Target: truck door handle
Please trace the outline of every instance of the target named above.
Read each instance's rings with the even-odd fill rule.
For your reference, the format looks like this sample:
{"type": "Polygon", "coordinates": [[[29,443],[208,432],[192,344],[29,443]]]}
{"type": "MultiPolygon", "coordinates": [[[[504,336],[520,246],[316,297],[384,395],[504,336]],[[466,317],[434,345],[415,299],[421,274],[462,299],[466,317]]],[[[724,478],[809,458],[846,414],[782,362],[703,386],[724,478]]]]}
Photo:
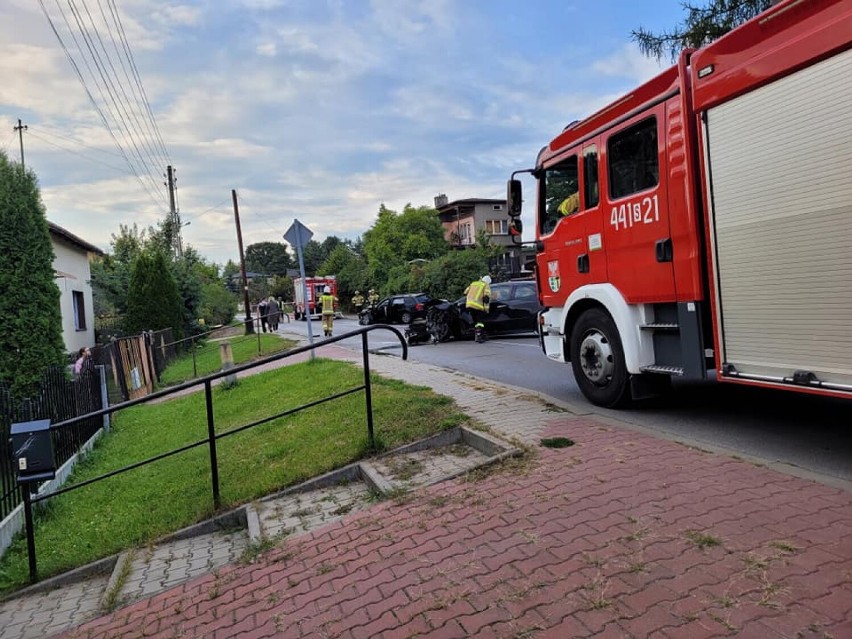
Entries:
{"type": "Polygon", "coordinates": [[[660,263],[668,262],[672,262],[673,258],[673,251],[671,238],[664,238],[666,239],[657,240],[655,244],[656,261],[660,263]]]}
{"type": "Polygon", "coordinates": [[[580,254],[577,259],[577,268],[579,273],[588,273],[590,269],[589,258],[589,254],[580,254]]]}

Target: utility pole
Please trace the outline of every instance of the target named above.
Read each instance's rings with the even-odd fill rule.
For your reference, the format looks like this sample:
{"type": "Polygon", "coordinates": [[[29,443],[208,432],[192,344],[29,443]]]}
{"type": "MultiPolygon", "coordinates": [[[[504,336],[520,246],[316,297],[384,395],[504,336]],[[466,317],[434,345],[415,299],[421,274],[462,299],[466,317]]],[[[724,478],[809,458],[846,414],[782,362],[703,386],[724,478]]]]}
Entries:
{"type": "Polygon", "coordinates": [[[21,119],[18,119],[18,126],[13,127],[13,131],[17,131],[19,133],[20,151],[22,169],[26,170],[25,169],[24,157],[23,136],[23,131],[28,129],[28,125],[22,125],[21,119]]]}
{"type": "Polygon", "coordinates": [[[240,258],[240,265],[244,295],[245,317],[245,334],[254,334],[254,329],[250,309],[248,286],[244,258],[244,254],[239,215],[236,190],[232,190],[232,197],[234,210],[239,250],[240,258]]]}
{"type": "Polygon", "coordinates": [[[167,168],[167,183],[169,195],[170,207],[170,217],[172,222],[174,235],[173,239],[176,258],[182,258],[182,252],[181,225],[179,215],[176,209],[175,200],[174,173],[173,167],[170,164],[167,168]]]}

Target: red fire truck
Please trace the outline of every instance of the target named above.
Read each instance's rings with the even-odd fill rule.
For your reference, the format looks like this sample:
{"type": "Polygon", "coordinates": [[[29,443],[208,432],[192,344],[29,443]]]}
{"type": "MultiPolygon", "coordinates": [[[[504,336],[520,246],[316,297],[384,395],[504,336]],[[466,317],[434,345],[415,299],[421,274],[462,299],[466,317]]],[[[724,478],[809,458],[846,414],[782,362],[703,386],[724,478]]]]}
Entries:
{"type": "MultiPolygon", "coordinates": [[[[327,276],[325,277],[306,277],[304,281],[307,291],[307,300],[304,299],[304,291],[302,278],[294,278],[294,315],[295,319],[306,320],[309,313],[312,319],[321,317],[321,308],[319,308],[318,303],[322,295],[325,286],[330,286],[331,294],[337,297],[337,283],[336,276],[327,276]]],[[[335,315],[341,317],[340,312],[336,310],[335,315]]]]}
{"type": "MultiPolygon", "coordinates": [[[[548,358],[570,363],[580,389],[593,404],[614,407],[656,393],[674,377],[696,380],[714,376],[720,381],[852,398],[852,3],[847,0],[784,0],[702,49],[683,51],[677,64],[586,119],[569,125],[540,151],[532,173],[537,183],[536,232],[536,278],[543,311],[539,317],[541,346],[548,358]]],[[[517,171],[508,184],[509,213],[520,216],[522,196],[517,171]]]]}

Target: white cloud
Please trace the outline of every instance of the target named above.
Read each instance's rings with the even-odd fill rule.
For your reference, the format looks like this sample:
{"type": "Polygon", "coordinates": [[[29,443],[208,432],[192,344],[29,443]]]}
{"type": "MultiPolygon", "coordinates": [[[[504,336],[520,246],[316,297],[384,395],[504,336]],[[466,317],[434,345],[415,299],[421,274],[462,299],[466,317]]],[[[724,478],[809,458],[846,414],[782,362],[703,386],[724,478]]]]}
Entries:
{"type": "Polygon", "coordinates": [[[269,57],[275,57],[277,53],[277,45],[273,42],[264,42],[257,45],[255,50],[259,55],[269,57]]]}
{"type": "Polygon", "coordinates": [[[154,14],[154,18],[158,21],[164,24],[172,27],[183,26],[193,26],[199,23],[202,13],[200,8],[187,5],[173,5],[162,8],[154,14]]]}
{"type": "Polygon", "coordinates": [[[656,61],[642,54],[635,43],[628,43],[610,56],[595,62],[592,66],[593,71],[609,76],[629,79],[637,84],[641,83],[658,74],[666,68],[656,61]]]}

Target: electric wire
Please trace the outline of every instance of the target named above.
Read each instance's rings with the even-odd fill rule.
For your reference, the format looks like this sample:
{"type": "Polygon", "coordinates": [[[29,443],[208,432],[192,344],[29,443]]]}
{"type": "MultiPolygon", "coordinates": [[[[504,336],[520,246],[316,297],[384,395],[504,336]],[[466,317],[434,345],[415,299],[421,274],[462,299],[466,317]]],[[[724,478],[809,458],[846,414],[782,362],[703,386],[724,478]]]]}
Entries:
{"type": "Polygon", "coordinates": [[[231,201],[231,196],[228,197],[217,204],[208,208],[200,213],[193,215],[187,217],[191,220],[196,220],[201,217],[215,210],[219,209],[231,201]]]}
{"type": "Polygon", "coordinates": [[[86,155],[69,147],[58,144],[39,134],[30,129],[28,132],[29,134],[45,143],[67,152],[72,153],[90,161],[100,164],[123,174],[127,174],[127,168],[117,167],[92,157],[86,155]]]}
{"type": "Polygon", "coordinates": [[[13,128],[12,132],[6,143],[3,145],[2,149],[4,153],[7,153],[13,140],[16,135],[16,131],[13,128]]]}
{"type": "Polygon", "coordinates": [[[118,153],[116,153],[107,149],[86,144],[61,132],[56,131],[49,127],[45,129],[45,125],[41,124],[38,128],[39,133],[43,136],[46,135],[49,137],[56,138],[67,142],[76,145],[111,156],[112,157],[121,159],[123,157],[118,153]]]}
{"type": "Polygon", "coordinates": [[[79,0],[89,20],[91,30],[100,46],[103,56],[111,71],[111,75],[114,80],[111,84],[116,91],[121,93],[122,99],[121,104],[125,115],[129,114],[128,119],[132,118],[135,123],[135,129],[141,145],[148,157],[152,160],[154,167],[161,166],[166,163],[159,156],[159,151],[144,132],[137,111],[133,108],[123,84],[120,79],[100,32],[85,0],[79,0]]]}
{"type": "MultiPolygon", "coordinates": [[[[66,0],[72,15],[100,79],[103,89],[89,66],[88,67],[105,103],[107,103],[116,123],[130,143],[140,166],[146,169],[145,174],[151,181],[156,192],[158,186],[157,181],[154,177],[156,170],[152,173],[152,168],[146,160],[126,119],[127,113],[118,102],[112,82],[107,76],[106,69],[88,29],[83,23],[81,15],[74,0],[66,0]]],[[[66,21],[70,30],[70,24],[66,21]]]]}
{"type": "Polygon", "coordinates": [[[116,137],[105,115],[92,94],[78,65],[74,59],[48,11],[44,4],[44,0],[38,0],[43,13],[60,45],[71,65],[86,94],[113,140],[121,153],[122,156],[136,178],[157,207],[161,206],[157,199],[151,192],[139,174],[137,169],[126,153],[116,137]]]}
{"type": "Polygon", "coordinates": [[[114,30],[109,27],[109,20],[102,4],[101,0],[97,0],[98,5],[103,21],[107,26],[107,30],[119,63],[130,88],[131,93],[135,102],[134,112],[142,112],[142,120],[145,124],[148,139],[153,141],[151,143],[152,147],[159,147],[160,156],[165,159],[164,164],[171,164],[171,161],[160,136],[156,128],[156,122],[153,118],[153,114],[150,109],[146,109],[145,105],[140,98],[136,88],[136,84],[131,77],[121,51],[114,35],[114,30]]]}
{"type": "Polygon", "coordinates": [[[165,157],[169,160],[168,164],[173,164],[163,141],[161,134],[139,75],[132,52],[126,38],[126,34],[117,9],[115,6],[115,0],[107,0],[107,3],[113,16],[114,21],[118,28],[119,37],[132,70],[135,81],[148,113],[158,140],[164,153],[165,157]]]}

